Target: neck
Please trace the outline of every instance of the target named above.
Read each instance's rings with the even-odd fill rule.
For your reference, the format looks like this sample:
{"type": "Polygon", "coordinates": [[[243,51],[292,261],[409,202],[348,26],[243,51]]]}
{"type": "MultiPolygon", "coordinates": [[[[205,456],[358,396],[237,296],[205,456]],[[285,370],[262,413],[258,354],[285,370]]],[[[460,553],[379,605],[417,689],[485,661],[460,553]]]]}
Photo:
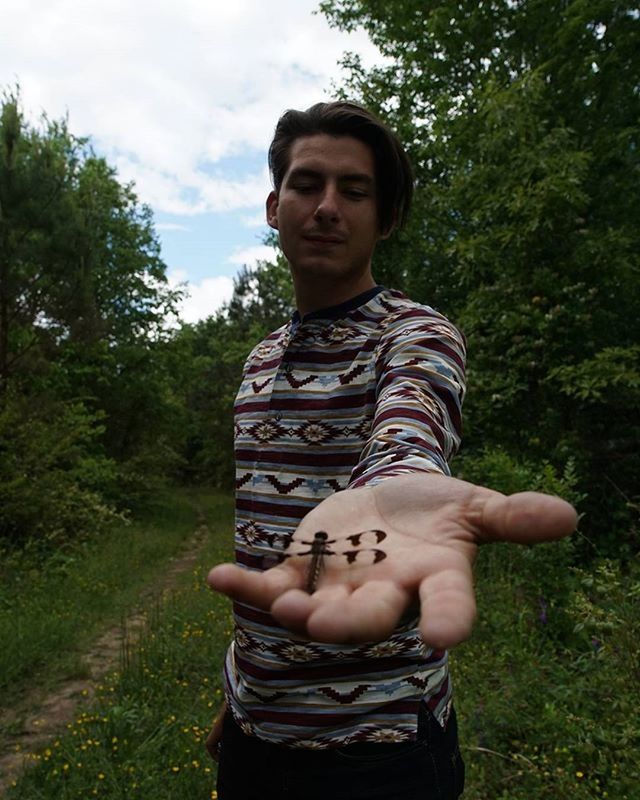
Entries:
{"type": "Polygon", "coordinates": [[[305,280],[303,285],[294,278],[294,289],[297,309],[302,319],[306,315],[315,311],[344,303],[364,292],[375,287],[376,283],[370,272],[355,283],[351,282],[344,284],[335,281],[329,282],[322,280],[312,284],[305,280]]]}

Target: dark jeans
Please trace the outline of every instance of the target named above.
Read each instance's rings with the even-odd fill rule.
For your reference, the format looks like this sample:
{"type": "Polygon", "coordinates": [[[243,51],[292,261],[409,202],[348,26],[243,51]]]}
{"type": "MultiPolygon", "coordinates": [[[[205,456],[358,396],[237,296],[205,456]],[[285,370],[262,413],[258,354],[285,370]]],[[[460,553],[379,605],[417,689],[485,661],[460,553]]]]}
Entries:
{"type": "Polygon", "coordinates": [[[442,728],[424,705],[419,718],[418,741],[391,743],[357,743],[339,748],[320,750],[304,750],[275,745],[243,734],[229,713],[225,718],[219,761],[217,789],[219,800],[384,800],[454,800],[461,795],[464,784],[464,766],[459,752],[455,711],[451,713],[446,730],[442,728]]]}

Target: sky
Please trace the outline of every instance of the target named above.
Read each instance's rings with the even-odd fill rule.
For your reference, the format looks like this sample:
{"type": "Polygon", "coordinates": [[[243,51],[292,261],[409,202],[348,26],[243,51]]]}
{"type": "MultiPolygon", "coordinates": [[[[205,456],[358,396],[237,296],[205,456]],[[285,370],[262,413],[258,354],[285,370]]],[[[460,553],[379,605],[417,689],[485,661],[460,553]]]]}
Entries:
{"type": "Polygon", "coordinates": [[[348,35],[331,28],[325,18],[315,12],[320,0],[97,0],[0,0],[0,91],[19,87],[26,118],[35,122],[43,111],[53,120],[67,115],[72,134],[90,136],[95,150],[116,168],[121,182],[134,182],[138,198],[151,206],[171,285],[187,282],[189,295],[182,305],[182,318],[189,322],[206,317],[231,296],[233,277],[242,266],[273,254],[262,242],[268,229],[264,220],[264,205],[270,186],[265,156],[278,116],[288,108],[303,108],[331,97],[332,82],[341,83],[340,57],[347,51],[359,53],[366,67],[382,61],[380,55],[361,30],[348,35]]]}

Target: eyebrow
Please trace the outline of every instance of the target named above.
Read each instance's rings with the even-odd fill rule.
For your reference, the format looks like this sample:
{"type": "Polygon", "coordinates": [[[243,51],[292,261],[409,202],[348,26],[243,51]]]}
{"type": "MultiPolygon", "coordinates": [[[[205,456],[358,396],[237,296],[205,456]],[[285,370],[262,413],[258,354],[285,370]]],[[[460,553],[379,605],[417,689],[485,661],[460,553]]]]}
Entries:
{"type": "MultiPolygon", "coordinates": [[[[287,182],[293,179],[304,178],[323,179],[325,175],[321,172],[310,168],[300,167],[291,171],[287,178],[287,182]]],[[[371,186],[375,183],[374,179],[366,173],[349,173],[339,176],[339,181],[344,182],[355,182],[371,186]]]]}

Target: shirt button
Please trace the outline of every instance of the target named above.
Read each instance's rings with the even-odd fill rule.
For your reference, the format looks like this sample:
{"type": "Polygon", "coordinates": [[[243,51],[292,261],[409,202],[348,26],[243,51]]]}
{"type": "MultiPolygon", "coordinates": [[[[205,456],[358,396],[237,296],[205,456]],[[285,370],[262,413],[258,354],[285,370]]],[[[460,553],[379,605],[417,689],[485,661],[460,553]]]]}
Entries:
{"type": "Polygon", "coordinates": [[[278,422],[281,421],[282,417],[282,413],[278,412],[275,416],[275,420],[278,422]]]}
{"type": "Polygon", "coordinates": [[[290,373],[292,369],[292,366],[290,362],[286,362],[284,366],[284,369],[286,373],[290,373]]]}

